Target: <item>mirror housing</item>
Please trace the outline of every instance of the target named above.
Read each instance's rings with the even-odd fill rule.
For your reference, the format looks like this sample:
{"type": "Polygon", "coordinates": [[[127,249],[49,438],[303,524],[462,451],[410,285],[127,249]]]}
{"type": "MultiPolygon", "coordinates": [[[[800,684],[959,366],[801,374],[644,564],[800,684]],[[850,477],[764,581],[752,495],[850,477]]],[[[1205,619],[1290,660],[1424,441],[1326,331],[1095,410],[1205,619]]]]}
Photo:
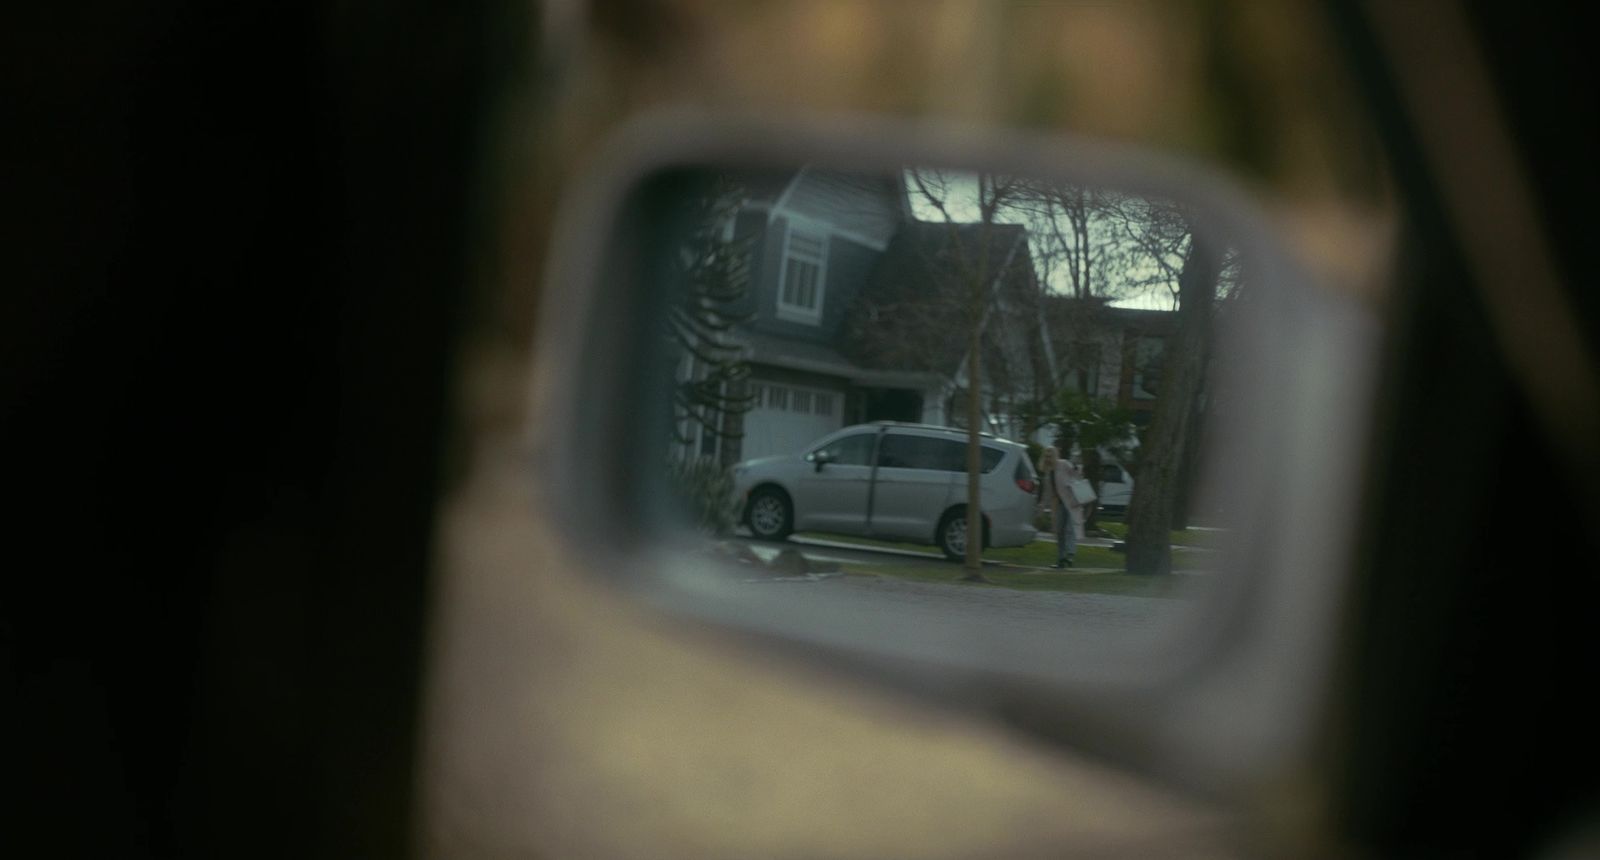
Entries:
{"type": "Polygon", "coordinates": [[[679,620],[720,628],[764,648],[927,698],[943,706],[998,716],[1011,725],[1204,791],[1255,790],[1309,754],[1306,743],[1331,664],[1337,589],[1348,563],[1371,395],[1377,324],[1364,307],[1314,286],[1250,200],[1216,172],[1131,147],[1068,137],[1030,137],[964,127],[858,118],[770,119],[673,111],[644,117],[627,127],[597,161],[588,183],[578,182],[558,221],[530,422],[541,470],[538,479],[562,538],[627,594],[679,620]],[[665,461],[648,443],[666,430],[633,416],[670,416],[666,394],[645,384],[662,359],[653,339],[666,299],[645,289],[658,220],[674,210],[662,199],[691,185],[695,170],[813,164],[841,170],[900,171],[909,163],[1037,175],[1172,199],[1203,213],[1208,226],[1238,239],[1261,282],[1273,284],[1229,321],[1238,342],[1217,361],[1239,399],[1211,435],[1227,468],[1209,476],[1248,518],[1249,540],[1214,584],[1183,634],[1138,650],[1097,642],[1039,642],[964,639],[931,625],[875,623],[860,612],[796,606],[769,588],[724,589],[691,566],[672,567],[651,549],[678,540],[663,524],[682,521],[660,486],[632,479],[640,464],[612,454],[630,450],[665,461]],[[1057,658],[1064,652],[1083,658],[1070,665],[1057,658]]]}

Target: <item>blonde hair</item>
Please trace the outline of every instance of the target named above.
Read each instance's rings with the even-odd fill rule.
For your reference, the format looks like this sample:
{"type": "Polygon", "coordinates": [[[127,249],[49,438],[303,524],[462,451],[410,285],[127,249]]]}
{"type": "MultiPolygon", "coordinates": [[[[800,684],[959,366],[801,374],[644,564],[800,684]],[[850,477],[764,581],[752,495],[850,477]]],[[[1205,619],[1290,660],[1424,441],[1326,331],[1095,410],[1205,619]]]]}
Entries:
{"type": "Polygon", "coordinates": [[[1053,446],[1048,446],[1043,449],[1038,467],[1040,472],[1045,472],[1051,470],[1060,459],[1059,450],[1053,446]]]}

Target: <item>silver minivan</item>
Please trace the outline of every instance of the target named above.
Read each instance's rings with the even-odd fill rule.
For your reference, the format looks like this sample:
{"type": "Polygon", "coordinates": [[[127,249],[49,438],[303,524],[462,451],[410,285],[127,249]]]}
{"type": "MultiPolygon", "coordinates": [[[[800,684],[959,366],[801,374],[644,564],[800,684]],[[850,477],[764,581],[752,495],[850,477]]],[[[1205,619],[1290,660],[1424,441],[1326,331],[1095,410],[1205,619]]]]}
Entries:
{"type": "MultiPolygon", "coordinates": [[[[847,427],[823,437],[800,453],[745,461],[734,467],[735,488],[743,504],[743,521],[757,538],[780,539],[795,531],[812,531],[933,544],[951,558],[964,558],[966,543],[966,430],[928,425],[880,422],[847,427]]],[[[1037,477],[1024,445],[982,433],[981,502],[986,529],[985,546],[1024,546],[1038,537],[1034,523],[1037,477]]]]}

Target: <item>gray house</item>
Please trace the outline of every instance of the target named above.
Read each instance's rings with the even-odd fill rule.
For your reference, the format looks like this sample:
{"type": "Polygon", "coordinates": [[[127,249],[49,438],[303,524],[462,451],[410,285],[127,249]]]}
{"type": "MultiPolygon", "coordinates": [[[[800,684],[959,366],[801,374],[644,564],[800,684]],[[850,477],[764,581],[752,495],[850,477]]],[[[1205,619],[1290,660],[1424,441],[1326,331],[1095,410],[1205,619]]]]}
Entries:
{"type": "Polygon", "coordinates": [[[903,182],[894,176],[853,174],[808,167],[792,172],[741,177],[748,199],[726,226],[726,237],[746,243],[750,253],[749,280],[741,313],[750,319],[734,335],[749,366],[750,410],[726,418],[724,437],[698,430],[690,443],[696,454],[725,462],[796,451],[828,432],[853,423],[886,420],[947,424],[964,385],[966,307],[954,301],[955,251],[987,250],[1001,314],[1018,314],[1016,321],[992,320],[986,327],[985,388],[1004,370],[1008,389],[1034,378],[1043,328],[1035,308],[1018,303],[1037,288],[1025,236],[1021,227],[935,224],[915,220],[903,182]]]}

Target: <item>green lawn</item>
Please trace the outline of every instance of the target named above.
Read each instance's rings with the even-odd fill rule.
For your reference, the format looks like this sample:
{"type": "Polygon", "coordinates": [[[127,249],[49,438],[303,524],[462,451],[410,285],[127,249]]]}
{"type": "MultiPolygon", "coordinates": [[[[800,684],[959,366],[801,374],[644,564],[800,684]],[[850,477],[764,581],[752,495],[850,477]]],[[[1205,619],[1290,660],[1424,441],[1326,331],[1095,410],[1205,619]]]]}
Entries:
{"type": "MultiPolygon", "coordinates": [[[[991,548],[983,552],[983,559],[1033,567],[1049,567],[1055,563],[1057,547],[1053,542],[1037,541],[1021,547],[991,548]]],[[[1079,546],[1075,554],[1075,568],[1111,568],[1119,570],[1125,568],[1125,555],[1107,548],[1087,546],[1079,546]]]]}
{"type": "MultiPolygon", "coordinates": [[[[1170,542],[1175,545],[1208,548],[1216,547],[1224,534],[1220,532],[1192,529],[1170,531],[1170,542]]],[[[1099,528],[1118,541],[1126,538],[1127,524],[1119,521],[1108,521],[1103,519],[1098,522],[1099,528]]]]}
{"type": "Polygon", "coordinates": [[[946,562],[922,563],[871,565],[846,563],[841,568],[847,573],[855,575],[889,577],[921,582],[969,585],[973,587],[1001,587],[1022,590],[1052,591],[1160,598],[1182,597],[1186,586],[1193,585],[1184,576],[1139,576],[1122,573],[1083,573],[1029,570],[989,566],[985,567],[984,574],[991,584],[967,583],[958,582],[965,570],[957,564],[946,562]]]}

